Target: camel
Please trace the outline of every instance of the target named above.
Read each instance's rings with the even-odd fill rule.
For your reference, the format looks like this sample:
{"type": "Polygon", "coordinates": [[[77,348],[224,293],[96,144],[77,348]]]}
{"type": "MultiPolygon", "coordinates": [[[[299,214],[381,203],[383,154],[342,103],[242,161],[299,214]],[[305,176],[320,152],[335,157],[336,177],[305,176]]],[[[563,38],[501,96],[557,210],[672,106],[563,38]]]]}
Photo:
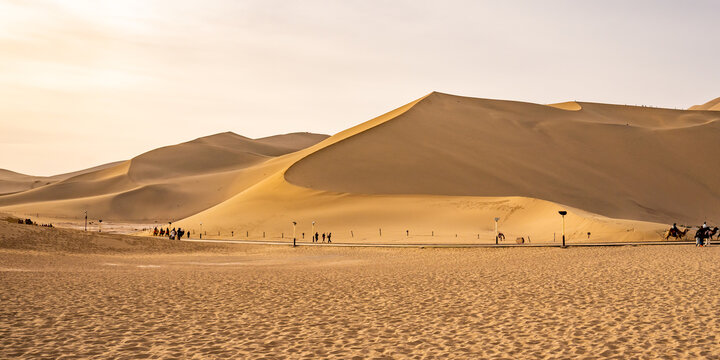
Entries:
{"type": "Polygon", "coordinates": [[[681,230],[672,228],[666,232],[665,240],[669,240],[670,237],[674,237],[677,240],[682,240],[685,236],[688,233],[689,229],[681,230]]]}
{"type": "Polygon", "coordinates": [[[709,245],[709,240],[718,233],[719,229],[718,227],[715,227],[711,229],[709,228],[699,228],[695,235],[696,243],[696,244],[700,246],[707,245],[705,244],[709,245]]]}

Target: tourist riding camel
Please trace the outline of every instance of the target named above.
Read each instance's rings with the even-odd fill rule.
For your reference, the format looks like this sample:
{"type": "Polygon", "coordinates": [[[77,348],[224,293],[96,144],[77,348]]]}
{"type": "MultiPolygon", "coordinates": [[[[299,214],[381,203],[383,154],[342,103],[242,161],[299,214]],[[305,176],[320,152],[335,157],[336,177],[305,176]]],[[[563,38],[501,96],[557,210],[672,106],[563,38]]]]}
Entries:
{"type": "Polygon", "coordinates": [[[677,240],[681,240],[686,235],[689,230],[689,229],[681,230],[680,231],[675,222],[672,227],[668,230],[665,239],[668,241],[670,237],[674,237],[677,240]]]}

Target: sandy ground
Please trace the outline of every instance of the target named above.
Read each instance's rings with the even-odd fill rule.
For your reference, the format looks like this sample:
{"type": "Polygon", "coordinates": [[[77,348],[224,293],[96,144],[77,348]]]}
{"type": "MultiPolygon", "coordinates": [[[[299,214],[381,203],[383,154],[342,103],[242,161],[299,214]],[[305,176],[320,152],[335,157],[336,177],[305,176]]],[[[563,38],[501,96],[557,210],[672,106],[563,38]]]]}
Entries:
{"type": "Polygon", "coordinates": [[[720,283],[718,279],[720,247],[696,248],[691,246],[549,249],[358,249],[239,246],[211,246],[109,235],[88,240],[76,232],[0,224],[0,358],[26,357],[69,358],[409,358],[720,358],[717,333],[720,328],[720,283]]]}

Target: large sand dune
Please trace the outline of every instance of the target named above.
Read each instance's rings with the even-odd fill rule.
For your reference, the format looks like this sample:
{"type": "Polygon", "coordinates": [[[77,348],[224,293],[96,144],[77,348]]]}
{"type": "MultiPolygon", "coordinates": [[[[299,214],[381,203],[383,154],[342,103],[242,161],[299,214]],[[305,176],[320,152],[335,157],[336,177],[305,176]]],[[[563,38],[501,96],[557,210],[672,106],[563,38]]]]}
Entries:
{"type": "Polygon", "coordinates": [[[548,200],[610,217],[650,221],[699,223],[708,218],[720,220],[720,167],[715,166],[720,155],[720,115],[697,112],[588,103],[580,103],[582,109],[569,111],[536,104],[468,98],[434,93],[392,120],[314,152],[291,166],[286,175],[288,182],[305,187],[353,194],[414,194],[468,196],[518,196],[548,200]]]}
{"type": "Polygon", "coordinates": [[[561,231],[558,210],[569,209],[568,234],[572,240],[603,240],[659,239],[667,223],[677,222],[692,225],[720,221],[720,168],[714,165],[720,153],[720,112],[688,111],[579,102],[549,105],[471,98],[434,93],[328,138],[312,134],[292,134],[253,140],[228,132],[152,151],[115,166],[33,190],[0,197],[0,211],[62,217],[79,216],[86,207],[103,218],[120,221],[162,221],[184,219],[175,224],[198,232],[201,222],[209,237],[291,238],[293,220],[299,223],[298,237],[311,232],[313,220],[319,232],[333,231],[335,241],[465,242],[494,239],[494,217],[500,217],[501,230],[511,239],[522,236],[539,241],[554,241],[561,231]]]}
{"type": "Polygon", "coordinates": [[[709,145],[718,130],[718,116],[707,113],[587,103],[565,104],[562,109],[541,105],[506,101],[474,99],[435,93],[335,136],[286,158],[287,170],[283,169],[225,202],[182,221],[180,225],[198,230],[201,221],[211,236],[262,238],[290,237],[292,220],[299,222],[298,237],[312,232],[312,221],[317,221],[315,231],[332,231],[338,241],[467,242],[494,238],[493,217],[501,217],[501,230],[512,238],[522,236],[541,241],[553,241],[561,232],[557,210],[569,207],[568,232],[573,241],[584,240],[590,231],[593,240],[659,239],[665,223],[676,221],[691,223],[718,216],[717,195],[717,169],[707,169],[719,148],[698,146],[696,140],[709,145]]]}
{"type": "Polygon", "coordinates": [[[132,159],[101,170],[84,173],[47,186],[0,197],[0,205],[4,210],[16,213],[32,214],[39,213],[46,217],[59,218],[80,218],[86,209],[95,218],[119,221],[175,220],[191,215],[223,201],[276,170],[274,159],[326,138],[326,135],[303,133],[289,134],[254,140],[232,133],[223,133],[147,152],[132,159]]]}

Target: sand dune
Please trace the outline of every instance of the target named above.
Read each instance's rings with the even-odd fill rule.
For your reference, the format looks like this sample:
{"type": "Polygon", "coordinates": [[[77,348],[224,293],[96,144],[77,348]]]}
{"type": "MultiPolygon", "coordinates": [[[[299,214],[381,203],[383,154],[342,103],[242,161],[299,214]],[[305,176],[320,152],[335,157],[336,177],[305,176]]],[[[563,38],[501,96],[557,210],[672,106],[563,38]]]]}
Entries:
{"type": "Polygon", "coordinates": [[[23,191],[55,183],[82,174],[96,171],[115,166],[121,162],[114,162],[112,163],[105,164],[86,169],[68,173],[51,176],[35,176],[22,174],[8,170],[0,169],[0,195],[14,193],[23,191]]]}
{"type": "Polygon", "coordinates": [[[63,217],[79,217],[86,208],[108,220],[153,222],[176,221],[177,225],[198,231],[201,221],[209,237],[290,238],[293,220],[299,222],[298,235],[311,232],[311,221],[317,221],[316,231],[333,231],[336,241],[439,242],[491,241],[494,237],[494,217],[501,217],[500,226],[510,240],[521,236],[547,242],[556,240],[560,232],[559,209],[568,209],[568,236],[575,241],[601,241],[659,239],[667,223],[677,222],[689,225],[720,221],[720,168],[712,165],[720,154],[720,115],[713,112],[676,110],[578,102],[549,105],[463,97],[434,93],[327,138],[312,134],[289,134],[253,140],[228,132],[149,152],[110,168],[85,174],[41,188],[0,197],[1,211],[63,217]]]}
{"type": "Polygon", "coordinates": [[[720,97],[717,98],[712,100],[704,104],[700,105],[695,105],[690,107],[689,110],[703,110],[720,111],[720,97]]]}
{"type": "Polygon", "coordinates": [[[4,211],[29,214],[42,213],[44,217],[67,218],[80,218],[86,209],[96,218],[119,221],[163,221],[179,219],[196,213],[223,201],[258,181],[277,167],[274,159],[297,150],[306,144],[321,140],[327,136],[307,133],[289,134],[271,139],[254,140],[232,133],[224,133],[197,139],[186,143],[153,150],[111,167],[78,175],[57,183],[24,192],[0,197],[0,206],[4,211]]]}
{"type": "Polygon", "coordinates": [[[609,217],[649,221],[697,223],[707,219],[720,219],[720,168],[712,165],[720,155],[720,115],[663,109],[584,103],[581,110],[566,111],[535,104],[469,98],[433,93],[402,114],[384,123],[314,152],[291,166],[285,175],[289,182],[305,187],[343,193],[364,194],[415,194],[465,196],[517,196],[542,199],[574,207],[609,217]]]}

